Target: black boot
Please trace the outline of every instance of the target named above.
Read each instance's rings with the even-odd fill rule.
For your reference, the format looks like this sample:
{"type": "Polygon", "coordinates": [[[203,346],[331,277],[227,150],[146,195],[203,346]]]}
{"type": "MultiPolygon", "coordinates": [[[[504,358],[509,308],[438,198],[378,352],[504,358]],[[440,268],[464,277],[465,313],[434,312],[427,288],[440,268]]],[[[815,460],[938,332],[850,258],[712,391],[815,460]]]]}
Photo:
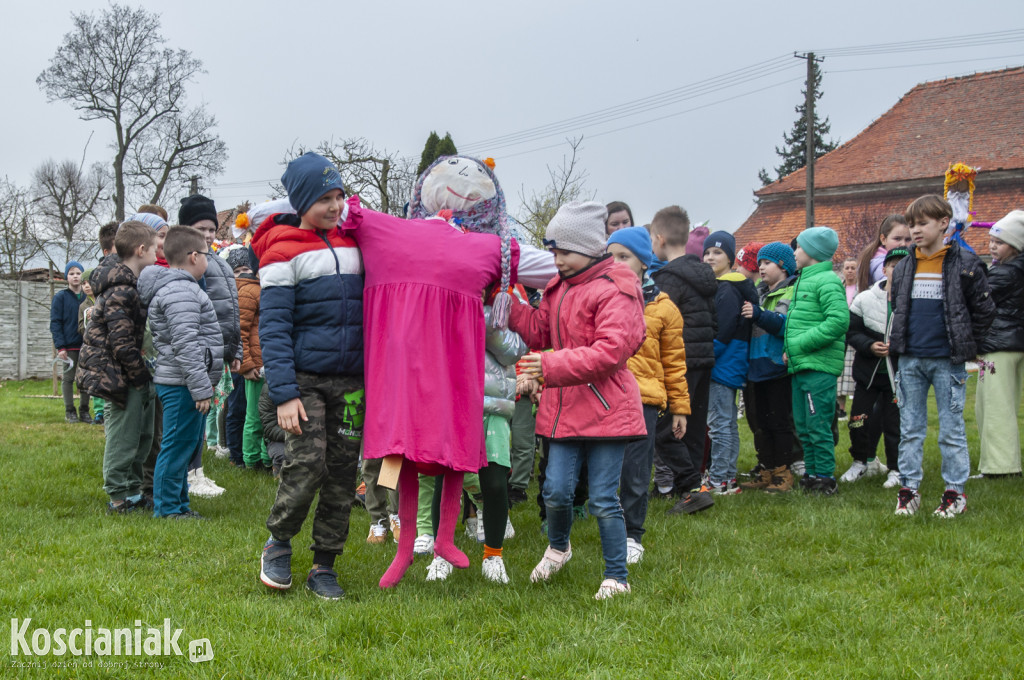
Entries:
{"type": "Polygon", "coordinates": [[[70,424],[79,422],[78,416],[73,408],[69,409],[66,409],[66,422],[70,424]]]}

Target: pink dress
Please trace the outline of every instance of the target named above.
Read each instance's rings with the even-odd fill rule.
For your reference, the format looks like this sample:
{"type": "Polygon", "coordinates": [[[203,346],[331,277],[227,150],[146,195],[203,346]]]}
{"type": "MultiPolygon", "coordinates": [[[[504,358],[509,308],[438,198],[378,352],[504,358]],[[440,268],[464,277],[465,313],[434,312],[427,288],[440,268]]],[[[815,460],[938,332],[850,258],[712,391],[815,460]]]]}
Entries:
{"type": "MultiPolygon", "coordinates": [[[[500,238],[490,234],[462,233],[440,219],[407,220],[361,208],[356,197],[349,200],[349,216],[341,227],[359,244],[365,268],[364,313],[366,416],[364,427],[364,457],[370,459],[399,454],[416,463],[436,464],[458,471],[475,472],[486,465],[483,426],[485,332],[482,293],[487,286],[501,278],[500,238]]],[[[512,264],[514,273],[519,248],[512,242],[512,264]]]]}

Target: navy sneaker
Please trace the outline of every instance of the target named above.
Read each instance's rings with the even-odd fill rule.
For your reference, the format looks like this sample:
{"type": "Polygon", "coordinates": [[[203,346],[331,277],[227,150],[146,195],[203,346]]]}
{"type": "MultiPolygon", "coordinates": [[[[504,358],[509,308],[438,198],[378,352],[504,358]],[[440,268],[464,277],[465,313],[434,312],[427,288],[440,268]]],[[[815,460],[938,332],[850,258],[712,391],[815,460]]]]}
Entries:
{"type": "Polygon", "coordinates": [[[266,586],[274,589],[283,590],[289,589],[292,583],[290,563],[292,552],[289,541],[277,541],[271,536],[264,545],[261,560],[260,580],[266,586]]]}
{"type": "Polygon", "coordinates": [[[337,581],[337,574],[332,568],[316,565],[315,564],[308,574],[306,584],[307,588],[320,598],[328,600],[338,600],[343,598],[345,594],[343,590],[339,585],[337,581]]]}
{"type": "Polygon", "coordinates": [[[194,511],[190,510],[180,513],[175,513],[165,516],[170,519],[181,520],[205,520],[205,517],[194,511]]]}

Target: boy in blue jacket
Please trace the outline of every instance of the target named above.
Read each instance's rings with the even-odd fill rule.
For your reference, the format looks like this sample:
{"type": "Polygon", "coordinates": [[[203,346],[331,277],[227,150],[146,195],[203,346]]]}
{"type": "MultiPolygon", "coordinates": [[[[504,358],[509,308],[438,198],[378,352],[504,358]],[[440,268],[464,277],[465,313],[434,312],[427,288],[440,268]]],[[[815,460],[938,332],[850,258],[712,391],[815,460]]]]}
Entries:
{"type": "Polygon", "coordinates": [[[78,329],[78,311],[86,296],[82,289],[83,266],[75,260],[67,263],[64,270],[67,287],[56,294],[52,300],[51,311],[50,329],[57,356],[63,362],[62,385],[62,394],[68,423],[82,422],[87,424],[91,422],[88,395],[80,390],[80,399],[79,412],[76,416],[74,401],[74,390],[76,370],[83,338],[78,329]]]}
{"type": "Polygon", "coordinates": [[[260,579],[269,588],[284,590],[291,586],[291,539],[299,532],[315,497],[319,496],[312,529],[313,565],[307,577],[307,588],[322,599],[337,600],[344,595],[333,566],[347,539],[350,509],[355,496],[357,465],[362,435],[364,407],[362,301],[363,290],[362,259],[355,242],[336,227],[345,207],[343,185],[336,166],[320,155],[310,152],[290,162],[281,180],[297,214],[274,214],[262,222],[251,245],[260,262],[259,273],[261,287],[259,336],[270,399],[276,404],[279,427],[285,431],[286,456],[280,470],[278,491],[266,525],[271,534],[263,548],[260,579]]]}
{"type": "Polygon", "coordinates": [[[783,358],[786,315],[792,300],[796,275],[796,263],[793,249],[779,241],[762,246],[757,255],[761,282],[759,287],[760,305],[744,301],[742,312],[744,317],[753,321],[747,396],[749,403],[747,410],[760,466],[759,477],[740,485],[744,489],[762,489],[770,493],[791,491],[794,479],[789,466],[794,462],[795,438],[791,400],[791,381],[783,358]]]}
{"type": "Polygon", "coordinates": [[[731,271],[735,258],[735,239],[728,232],[718,231],[709,235],[704,243],[704,262],[711,266],[718,280],[715,302],[718,318],[718,330],[714,341],[715,363],[711,376],[708,416],[709,435],[712,441],[707,488],[717,495],[740,493],[740,489],[735,480],[739,450],[738,417],[735,392],[745,386],[749,363],[748,355],[752,324],[742,313],[743,302],[757,303],[758,297],[754,285],[746,276],[731,271]]]}

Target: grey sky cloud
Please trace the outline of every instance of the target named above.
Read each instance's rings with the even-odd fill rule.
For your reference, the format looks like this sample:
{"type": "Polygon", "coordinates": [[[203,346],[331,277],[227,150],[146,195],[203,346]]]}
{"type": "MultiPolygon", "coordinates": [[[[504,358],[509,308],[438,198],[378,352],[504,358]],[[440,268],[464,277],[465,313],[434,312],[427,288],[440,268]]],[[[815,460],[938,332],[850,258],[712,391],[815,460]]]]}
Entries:
{"type": "MultiPolygon", "coordinates": [[[[601,201],[628,201],[638,222],[647,222],[658,208],[678,202],[697,220],[710,219],[712,227],[734,231],[752,210],[758,169],[777,164],[774,148],[793,124],[805,67],[793,51],[825,50],[822,114],[830,117],[833,137],[848,141],[920,81],[1024,64],[1024,41],[993,41],[958,49],[938,38],[1024,28],[1020,2],[867,2],[697,3],[580,1],[315,3],[254,0],[245,4],[185,1],[141,4],[160,13],[168,45],[192,50],[208,71],[189,90],[191,102],[204,102],[217,117],[230,155],[224,175],[204,182],[220,208],[269,196],[264,181],[280,177],[282,156],[294,142],[310,146],[329,138],[364,137],[377,146],[418,157],[429,131],[450,132],[459,148],[497,159],[496,171],[514,212],[520,189],[539,190],[568,149],[565,138],[583,135],[580,163],[588,173],[587,188],[601,201]],[[838,48],[931,39],[936,49],[868,55],[838,48]],[[544,135],[535,129],[576,118],[544,135]],[[678,90],[672,102],[649,98],[678,90]]],[[[108,161],[109,126],[80,121],[70,105],[48,101],[34,82],[71,26],[70,11],[101,10],[106,3],[56,1],[5,6],[7,34],[0,46],[6,102],[0,110],[0,172],[23,185],[44,159],[79,158],[91,131],[96,131],[87,158],[108,161]]]]}

